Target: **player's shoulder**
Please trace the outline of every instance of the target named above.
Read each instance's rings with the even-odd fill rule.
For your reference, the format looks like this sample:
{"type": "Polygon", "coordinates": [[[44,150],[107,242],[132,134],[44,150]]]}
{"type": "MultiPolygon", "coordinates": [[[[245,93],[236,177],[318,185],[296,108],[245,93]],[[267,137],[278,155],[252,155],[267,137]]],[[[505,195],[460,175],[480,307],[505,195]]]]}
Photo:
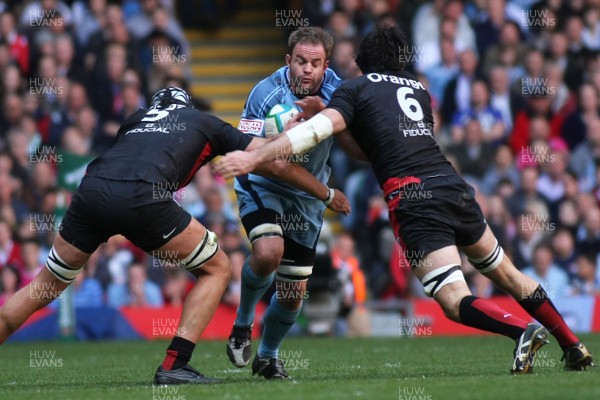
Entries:
{"type": "Polygon", "coordinates": [[[341,86],[343,84],[343,80],[339,77],[333,69],[329,68],[325,72],[324,76],[323,85],[324,88],[329,88],[334,90],[341,86]]]}
{"type": "Polygon", "coordinates": [[[360,88],[370,83],[371,81],[365,76],[367,75],[362,75],[345,81],[340,85],[341,90],[342,89],[349,89],[351,90],[360,88]]]}
{"type": "Polygon", "coordinates": [[[263,79],[256,84],[251,91],[249,95],[250,98],[256,97],[259,98],[263,98],[276,91],[282,90],[282,89],[288,86],[287,77],[287,67],[283,66],[275,71],[269,76],[263,79]]]}

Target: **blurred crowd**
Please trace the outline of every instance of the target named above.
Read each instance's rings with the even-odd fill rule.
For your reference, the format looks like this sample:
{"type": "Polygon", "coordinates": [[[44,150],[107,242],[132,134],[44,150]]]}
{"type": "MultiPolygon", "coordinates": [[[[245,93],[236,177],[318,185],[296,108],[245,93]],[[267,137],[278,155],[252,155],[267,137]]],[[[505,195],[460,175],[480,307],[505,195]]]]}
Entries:
{"type": "MultiPolygon", "coordinates": [[[[336,39],[330,67],[345,80],[360,74],[352,60],[361,38],[377,23],[398,24],[409,37],[411,48],[399,49],[400,56],[430,91],[435,120],[435,138],[457,169],[475,188],[487,221],[516,266],[542,283],[550,295],[600,294],[600,0],[478,0],[470,1],[448,0],[420,1],[396,0],[303,0],[286,5],[301,8],[311,24],[326,27],[336,39]]],[[[190,88],[189,47],[171,0],[77,1],[42,0],[21,2],[0,0],[0,304],[34,277],[43,266],[59,222],[54,211],[68,204],[70,193],[58,185],[58,154],[94,157],[110,146],[123,119],[147,103],[151,93],[167,85],[190,88]]],[[[366,301],[421,297],[423,292],[410,273],[411,262],[395,242],[388,222],[387,207],[369,166],[349,159],[337,146],[331,153],[332,185],[343,189],[351,201],[354,213],[343,219],[329,214],[321,238],[318,260],[332,269],[346,309],[366,301]]],[[[113,237],[92,256],[85,270],[73,285],[75,306],[145,306],[180,305],[193,284],[188,272],[139,250],[122,237],[113,237]]],[[[234,274],[222,303],[235,307],[239,302],[241,267],[250,250],[227,183],[204,167],[190,185],[174,195],[186,210],[219,236],[221,246],[231,258],[234,274]]],[[[481,296],[501,295],[465,261],[463,267],[474,294],[481,296]]],[[[198,98],[198,108],[207,109],[207,103],[198,98]]]]}

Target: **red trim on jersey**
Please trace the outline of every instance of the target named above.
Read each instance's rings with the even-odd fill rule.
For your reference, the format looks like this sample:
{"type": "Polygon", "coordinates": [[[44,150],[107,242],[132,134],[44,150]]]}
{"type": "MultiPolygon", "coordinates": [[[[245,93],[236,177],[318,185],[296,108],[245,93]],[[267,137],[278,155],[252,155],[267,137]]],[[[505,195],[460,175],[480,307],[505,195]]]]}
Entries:
{"type": "Polygon", "coordinates": [[[205,160],[210,156],[212,151],[212,147],[210,142],[208,142],[203,149],[201,153],[195,162],[189,174],[185,178],[182,184],[179,185],[177,189],[180,189],[184,187],[191,181],[193,177],[200,167],[204,165],[205,160]]]}

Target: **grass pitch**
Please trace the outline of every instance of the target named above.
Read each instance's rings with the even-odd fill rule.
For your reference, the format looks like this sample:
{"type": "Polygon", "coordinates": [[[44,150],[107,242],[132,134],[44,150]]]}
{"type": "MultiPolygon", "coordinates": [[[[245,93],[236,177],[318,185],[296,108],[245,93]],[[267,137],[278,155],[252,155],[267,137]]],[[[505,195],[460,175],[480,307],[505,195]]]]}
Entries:
{"type": "MultiPolygon", "coordinates": [[[[40,342],[21,344],[6,344],[0,347],[0,399],[88,400],[105,399],[177,400],[212,399],[262,399],[266,400],[323,399],[430,400],[475,399],[543,400],[558,399],[600,399],[600,367],[584,372],[564,372],[560,361],[561,353],[555,339],[538,353],[534,373],[526,376],[510,376],[509,371],[514,344],[504,337],[486,336],[481,337],[366,339],[317,338],[287,339],[280,358],[287,359],[288,371],[294,380],[284,382],[271,382],[252,376],[250,368],[238,369],[230,364],[225,353],[225,342],[202,342],[198,344],[191,364],[207,375],[225,379],[225,383],[217,385],[153,387],[151,381],[155,370],[162,360],[168,342],[90,342],[80,343],[40,342]]],[[[600,361],[600,335],[585,335],[581,338],[600,361]]]]}

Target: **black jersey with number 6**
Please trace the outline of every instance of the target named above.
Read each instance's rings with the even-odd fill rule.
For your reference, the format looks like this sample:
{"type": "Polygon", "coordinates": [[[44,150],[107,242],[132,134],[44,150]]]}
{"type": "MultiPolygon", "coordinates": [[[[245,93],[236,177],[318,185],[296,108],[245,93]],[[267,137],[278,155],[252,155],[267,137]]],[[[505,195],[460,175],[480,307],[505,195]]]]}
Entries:
{"type": "Polygon", "coordinates": [[[422,178],[439,175],[456,175],[455,170],[440,151],[433,136],[433,119],[429,95],[424,87],[414,76],[407,72],[393,73],[370,73],[344,83],[334,94],[327,108],[334,109],[341,113],[354,139],[371,162],[380,186],[389,178],[411,176],[422,178]]]}
{"type": "Polygon", "coordinates": [[[151,183],[165,182],[173,189],[178,189],[187,185],[200,167],[219,155],[236,150],[244,150],[253,138],[243,134],[229,124],[218,118],[195,109],[174,105],[161,109],[141,109],[126,119],[119,130],[113,147],[102,154],[87,167],[86,176],[125,181],[141,181],[151,183]]]}

